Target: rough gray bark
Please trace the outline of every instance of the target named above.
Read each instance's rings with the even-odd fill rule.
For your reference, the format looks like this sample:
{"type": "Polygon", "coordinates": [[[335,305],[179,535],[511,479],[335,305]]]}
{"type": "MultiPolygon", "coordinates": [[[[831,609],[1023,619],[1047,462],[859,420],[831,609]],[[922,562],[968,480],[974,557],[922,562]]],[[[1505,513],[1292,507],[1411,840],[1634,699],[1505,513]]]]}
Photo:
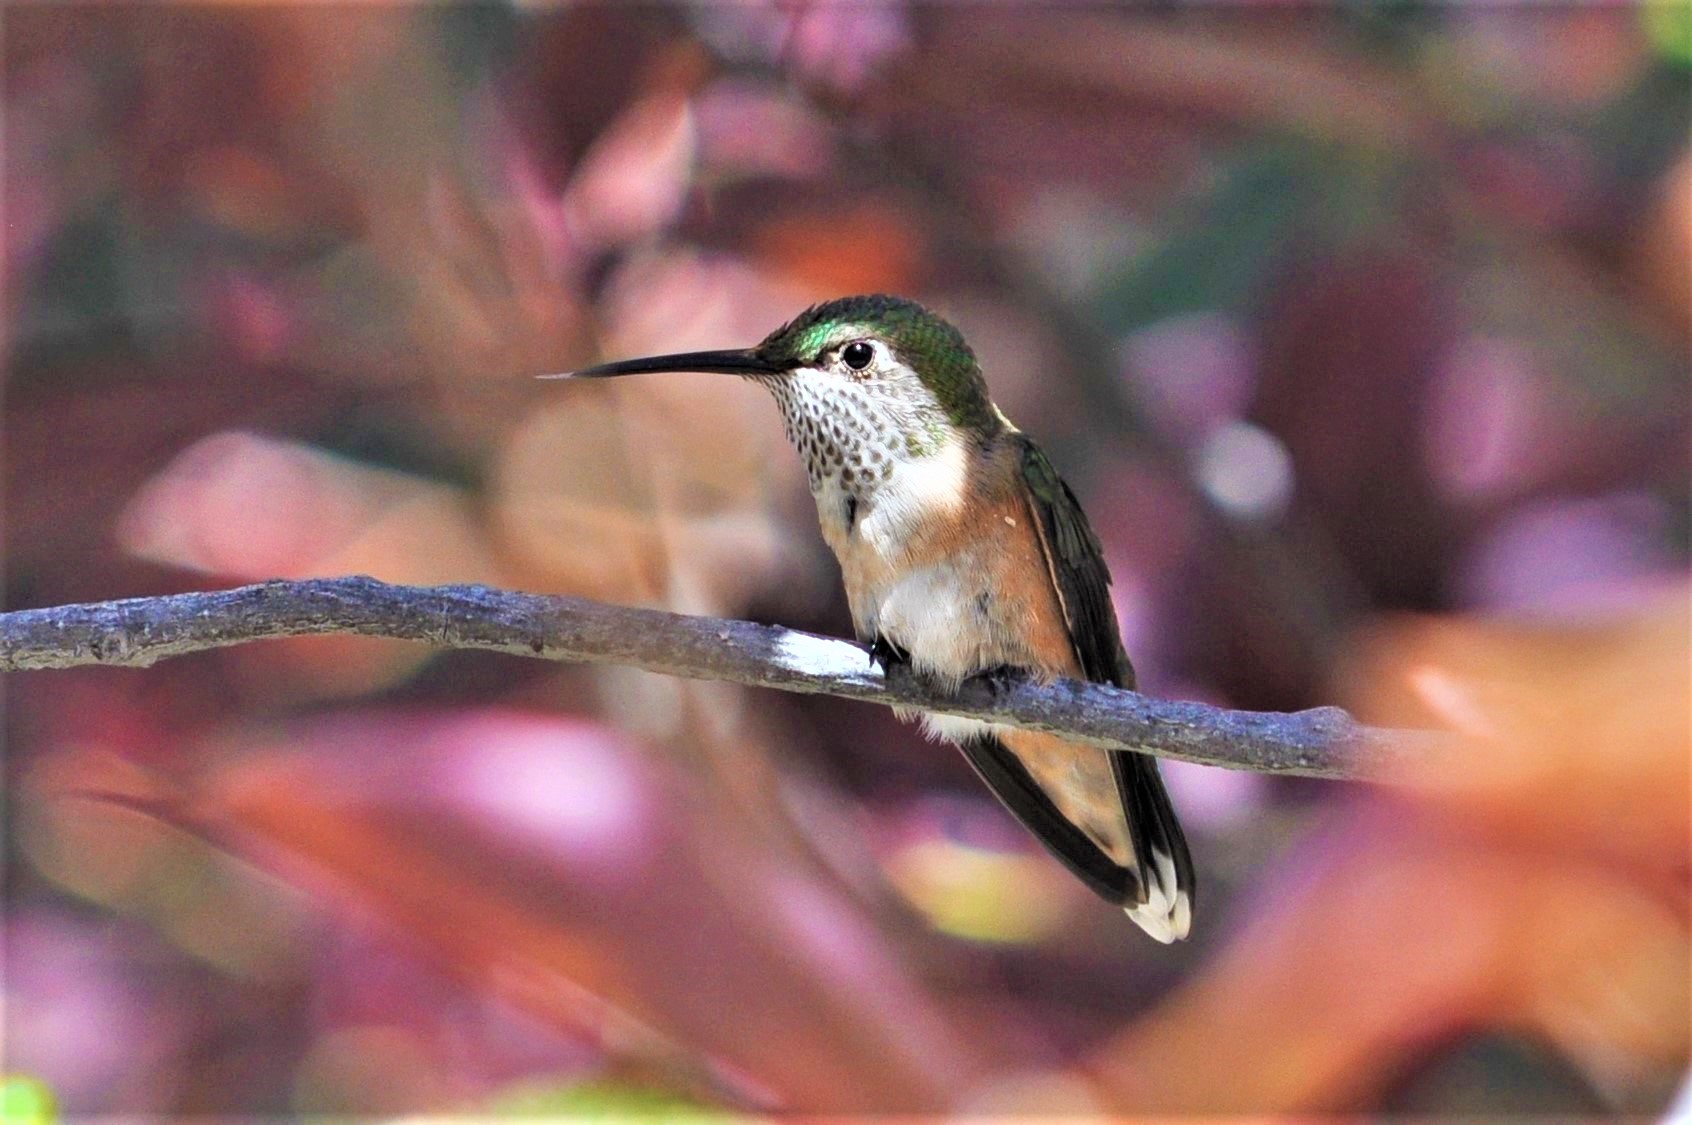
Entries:
{"type": "Polygon", "coordinates": [[[272,582],[224,590],[15,611],[0,615],[0,672],[85,666],[144,667],[160,659],[263,639],[322,634],[355,634],[407,640],[442,648],[486,649],[550,660],[628,665],[671,675],[913,707],[1072,736],[1101,747],[1132,750],[1215,766],[1267,773],[1354,779],[1382,778],[1405,756],[1429,753],[1448,737],[1434,732],[1385,730],[1363,726],[1335,707],[1285,714],[1225,710],[1202,704],[1154,699],[1102,685],[1063,680],[1043,685],[1022,679],[1003,682],[970,681],[954,696],[936,692],[904,669],[884,676],[858,644],[777,627],[470,586],[405,587],[358,577],[272,582]]]}

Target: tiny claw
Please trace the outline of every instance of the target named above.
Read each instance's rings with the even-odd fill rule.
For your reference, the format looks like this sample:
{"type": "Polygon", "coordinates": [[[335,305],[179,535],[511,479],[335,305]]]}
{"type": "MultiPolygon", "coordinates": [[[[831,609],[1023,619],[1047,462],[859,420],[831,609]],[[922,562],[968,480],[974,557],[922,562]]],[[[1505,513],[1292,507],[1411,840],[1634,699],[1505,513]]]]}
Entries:
{"type": "Polygon", "coordinates": [[[984,683],[994,696],[1001,696],[1023,677],[1023,671],[1010,665],[997,665],[980,671],[974,678],[984,683]]]}
{"type": "Polygon", "coordinates": [[[894,664],[904,664],[909,662],[908,654],[896,647],[883,636],[877,635],[869,646],[868,655],[871,666],[879,666],[884,674],[888,672],[894,664]]]}

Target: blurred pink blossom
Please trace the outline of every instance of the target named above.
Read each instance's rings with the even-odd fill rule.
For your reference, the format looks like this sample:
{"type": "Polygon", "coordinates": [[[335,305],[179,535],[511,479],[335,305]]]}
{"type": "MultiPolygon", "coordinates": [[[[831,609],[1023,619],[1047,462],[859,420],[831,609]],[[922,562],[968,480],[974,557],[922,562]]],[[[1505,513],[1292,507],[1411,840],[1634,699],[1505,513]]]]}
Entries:
{"type": "Polygon", "coordinates": [[[1239,417],[1248,404],[1257,379],[1249,339],[1234,319],[1220,313],[1204,312],[1167,318],[1135,331],[1122,345],[1126,374],[1137,396],[1172,437],[1195,437],[1220,424],[1239,417]]]}
{"type": "Polygon", "coordinates": [[[912,39],[906,7],[895,0],[817,0],[792,4],[783,0],[752,0],[748,3],[703,6],[689,9],[702,36],[726,54],[787,65],[805,79],[843,91],[858,91],[891,56],[908,49],[912,39]]]}
{"type": "Polygon", "coordinates": [[[653,234],[676,217],[691,183],[696,146],[692,106],[677,93],[663,90],[631,105],[593,145],[578,168],[564,198],[571,233],[589,246],[603,247],[635,241],[653,234]]]}
{"type": "Polygon", "coordinates": [[[702,161],[734,177],[778,176],[795,179],[816,177],[827,169],[833,148],[826,123],[798,101],[769,86],[738,78],[724,78],[709,85],[695,101],[695,118],[702,161]]]}
{"type": "Polygon", "coordinates": [[[1525,504],[1488,531],[1457,571],[1462,602],[1486,610],[1521,611],[1538,616],[1567,617],[1628,603],[1644,580],[1672,577],[1680,571],[1662,547],[1673,516],[1667,503],[1649,494],[1628,491],[1587,498],[1553,498],[1525,504]]]}
{"type": "Polygon", "coordinates": [[[195,1012],[165,994],[162,981],[149,983],[136,972],[142,963],[141,951],[127,939],[125,928],[106,920],[90,921],[53,909],[14,910],[5,922],[5,1069],[41,1076],[65,1107],[85,1113],[167,1106],[172,1092],[161,1083],[163,1062],[181,1049],[195,1012]]]}
{"type": "Polygon", "coordinates": [[[262,277],[246,272],[232,272],[217,280],[210,296],[214,314],[220,322],[220,334],[231,341],[242,358],[257,365],[271,364],[283,359],[297,320],[280,292],[262,277]]]}

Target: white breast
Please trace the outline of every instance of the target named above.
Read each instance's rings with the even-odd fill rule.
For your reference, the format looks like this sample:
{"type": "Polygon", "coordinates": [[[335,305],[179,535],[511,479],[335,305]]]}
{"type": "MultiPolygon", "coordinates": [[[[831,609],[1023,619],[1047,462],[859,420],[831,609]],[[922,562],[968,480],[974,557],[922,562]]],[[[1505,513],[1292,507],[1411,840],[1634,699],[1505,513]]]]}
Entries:
{"type": "MultiPolygon", "coordinates": [[[[980,598],[987,570],[969,546],[927,566],[905,565],[907,540],[925,520],[951,521],[959,516],[965,500],[967,457],[962,443],[948,443],[935,454],[901,463],[888,481],[875,492],[847,550],[862,550],[886,563],[887,578],[858,592],[853,600],[858,629],[864,635],[881,635],[910,655],[914,667],[949,687],[1005,658],[993,639],[996,632],[985,619],[980,598]]],[[[1000,728],[980,721],[923,713],[921,719],[926,733],[956,742],[1000,728]]]]}
{"type": "MultiPolygon", "coordinates": [[[[967,462],[963,445],[949,442],[933,455],[899,461],[888,475],[868,489],[858,489],[858,515],[852,528],[835,527],[828,537],[846,573],[856,624],[861,635],[881,634],[913,655],[919,652],[937,675],[950,676],[963,665],[940,650],[956,647],[954,633],[968,609],[955,577],[967,571],[967,560],[954,556],[926,565],[912,566],[911,542],[930,521],[954,521],[963,506],[967,462]]],[[[837,480],[825,479],[813,490],[826,531],[829,510],[839,508],[842,494],[837,480]]]]}
{"type": "Polygon", "coordinates": [[[868,546],[889,562],[897,563],[905,553],[907,540],[929,521],[950,521],[956,519],[964,507],[968,465],[966,448],[961,441],[947,441],[933,454],[900,460],[866,498],[870,503],[857,532],[868,546]]]}

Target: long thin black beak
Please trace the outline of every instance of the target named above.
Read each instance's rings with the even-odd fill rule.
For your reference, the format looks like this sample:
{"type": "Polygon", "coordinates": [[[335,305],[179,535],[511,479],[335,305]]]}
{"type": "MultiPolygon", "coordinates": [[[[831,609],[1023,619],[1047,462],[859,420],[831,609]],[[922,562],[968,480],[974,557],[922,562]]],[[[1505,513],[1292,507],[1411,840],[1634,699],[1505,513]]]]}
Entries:
{"type": "Polygon", "coordinates": [[[780,374],[787,369],[761,356],[753,349],[693,352],[633,359],[606,363],[572,372],[538,376],[543,379],[562,378],[603,378],[637,374],[694,372],[723,373],[749,377],[780,374]]]}

